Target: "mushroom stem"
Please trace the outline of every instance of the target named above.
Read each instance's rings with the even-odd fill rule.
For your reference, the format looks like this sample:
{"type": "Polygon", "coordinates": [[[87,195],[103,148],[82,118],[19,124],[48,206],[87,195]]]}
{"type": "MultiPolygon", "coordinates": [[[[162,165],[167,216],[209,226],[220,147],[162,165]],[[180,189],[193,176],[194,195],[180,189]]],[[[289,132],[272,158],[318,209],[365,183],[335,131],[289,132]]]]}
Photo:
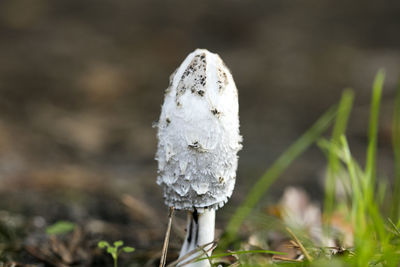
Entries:
{"type": "MultiPolygon", "coordinates": [[[[209,208],[202,209],[201,213],[195,208],[193,212],[189,212],[188,216],[187,225],[187,231],[184,243],[181,249],[179,258],[183,257],[188,253],[194,250],[203,245],[210,243],[211,244],[207,246],[203,249],[207,252],[208,256],[211,256],[212,250],[209,249],[213,246],[215,225],[215,209],[207,209],[209,208]]],[[[184,266],[193,267],[203,267],[210,266],[209,260],[203,260],[201,261],[192,263],[184,266]]],[[[191,256],[189,259],[183,262],[193,259],[201,255],[205,256],[203,251],[199,251],[191,256]]]]}

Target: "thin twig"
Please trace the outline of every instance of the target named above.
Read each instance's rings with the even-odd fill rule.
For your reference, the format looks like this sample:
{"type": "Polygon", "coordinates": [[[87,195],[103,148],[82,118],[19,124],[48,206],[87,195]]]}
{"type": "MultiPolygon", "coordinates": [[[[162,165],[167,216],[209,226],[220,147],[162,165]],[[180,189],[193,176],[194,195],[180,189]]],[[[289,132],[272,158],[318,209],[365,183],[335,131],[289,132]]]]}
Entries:
{"type": "Polygon", "coordinates": [[[166,263],[166,259],[167,255],[168,247],[170,236],[172,222],[174,210],[174,207],[170,207],[169,210],[168,220],[168,224],[167,228],[164,242],[161,256],[160,263],[159,267],[164,267],[166,263]]]}
{"type": "Polygon", "coordinates": [[[210,245],[213,245],[208,249],[205,251],[208,252],[213,250],[216,248],[217,244],[215,241],[211,241],[211,242],[205,244],[197,248],[190,251],[182,257],[169,264],[167,267],[171,267],[176,266],[179,264],[181,264],[178,266],[183,266],[193,262],[197,260],[197,259],[205,254],[202,249],[210,245]],[[185,261],[186,260],[198,252],[202,252],[201,254],[191,260],[185,261]]]}
{"type": "Polygon", "coordinates": [[[185,266],[198,261],[205,255],[207,255],[208,252],[213,251],[216,247],[217,246],[215,242],[209,249],[205,250],[205,247],[207,246],[199,246],[196,250],[195,248],[194,252],[202,252],[201,254],[196,257],[184,262],[179,264],[180,267],[185,266]]]}
{"type": "Polygon", "coordinates": [[[287,227],[286,228],[286,229],[293,239],[295,240],[299,247],[302,252],[307,259],[307,260],[311,262],[313,259],[306,250],[300,241],[294,233],[287,227]]]}
{"type": "Polygon", "coordinates": [[[212,266],[212,262],[210,256],[209,257],[208,252],[204,249],[206,248],[201,248],[201,249],[205,255],[210,264],[210,266],[212,266]]]}

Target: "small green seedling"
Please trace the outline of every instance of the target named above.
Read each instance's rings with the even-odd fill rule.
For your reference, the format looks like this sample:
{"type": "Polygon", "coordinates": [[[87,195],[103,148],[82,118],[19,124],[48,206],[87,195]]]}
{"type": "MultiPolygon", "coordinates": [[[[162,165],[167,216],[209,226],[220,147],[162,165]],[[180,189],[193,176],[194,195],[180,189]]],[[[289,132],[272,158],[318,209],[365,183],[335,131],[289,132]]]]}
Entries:
{"type": "Polygon", "coordinates": [[[120,241],[115,241],[113,244],[113,246],[111,245],[106,241],[99,241],[98,243],[98,247],[102,249],[106,249],[107,253],[108,253],[112,256],[114,263],[114,267],[117,267],[118,259],[118,257],[121,252],[130,253],[134,252],[136,250],[132,247],[127,246],[123,246],[123,241],[119,240],[120,241]]]}

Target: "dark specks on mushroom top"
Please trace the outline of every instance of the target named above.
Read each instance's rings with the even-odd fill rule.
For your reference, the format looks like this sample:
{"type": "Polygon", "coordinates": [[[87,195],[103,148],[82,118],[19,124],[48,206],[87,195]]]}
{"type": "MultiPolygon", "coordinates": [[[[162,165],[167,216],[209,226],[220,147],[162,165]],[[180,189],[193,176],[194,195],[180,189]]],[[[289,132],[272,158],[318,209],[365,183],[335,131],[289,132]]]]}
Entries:
{"type": "Polygon", "coordinates": [[[176,89],[176,101],[178,101],[181,96],[184,95],[187,90],[189,90],[193,93],[198,95],[202,97],[205,93],[205,88],[207,80],[206,77],[206,54],[202,53],[195,56],[187,66],[185,70],[179,79],[176,89]]]}
{"type": "Polygon", "coordinates": [[[211,110],[212,114],[218,117],[220,117],[218,116],[222,113],[219,111],[215,108],[214,108],[212,109],[211,110]]]}
{"type": "Polygon", "coordinates": [[[207,85],[206,84],[206,77],[204,75],[200,75],[199,78],[199,83],[203,86],[207,85]]]}
{"type": "Polygon", "coordinates": [[[199,76],[194,78],[194,84],[191,88],[191,92],[194,93],[198,92],[197,93],[198,95],[203,96],[204,94],[204,90],[203,90],[206,85],[206,77],[203,75],[199,75],[199,76]],[[198,89],[196,92],[196,88],[201,88],[203,89],[198,89]]]}
{"type": "Polygon", "coordinates": [[[224,89],[228,84],[228,78],[226,72],[221,69],[222,68],[218,68],[217,72],[218,78],[217,82],[218,86],[220,92],[222,92],[224,89]]]}

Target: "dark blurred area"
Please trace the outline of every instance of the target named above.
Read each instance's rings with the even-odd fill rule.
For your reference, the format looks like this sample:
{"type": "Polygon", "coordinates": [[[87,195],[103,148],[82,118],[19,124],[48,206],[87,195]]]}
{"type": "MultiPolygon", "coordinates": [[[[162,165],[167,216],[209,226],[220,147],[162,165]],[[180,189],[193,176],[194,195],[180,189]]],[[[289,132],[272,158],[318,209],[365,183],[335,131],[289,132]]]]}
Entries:
{"type": "MultiPolygon", "coordinates": [[[[84,222],[95,219],[117,224],[130,225],[135,219],[127,215],[120,197],[126,194],[157,212],[160,222],[166,217],[161,191],[155,184],[157,167],[154,157],[156,146],[156,130],[150,126],[158,118],[169,76],[187,55],[196,48],[206,48],[220,55],[232,72],[239,90],[241,129],[244,139],[244,148],[240,153],[237,187],[231,201],[221,213],[225,219],[243,198],[250,187],[269,165],[329,107],[339,101],[342,90],[346,87],[355,88],[356,100],[348,132],[353,152],[362,162],[367,143],[368,112],[372,81],[379,67],[387,70],[380,122],[380,172],[390,179],[393,167],[390,137],[393,98],[400,71],[400,1],[393,1],[195,1],[137,1],[75,0],[61,1],[39,0],[1,0],[0,7],[0,208],[29,217],[39,216],[49,223],[62,219],[84,222]]],[[[274,186],[267,198],[277,198],[287,184],[302,185],[315,198],[321,197],[325,160],[322,153],[315,147],[294,163],[274,186]]],[[[163,227],[152,225],[153,237],[145,236],[143,240],[158,240],[161,245],[163,227]]],[[[146,248],[152,244],[138,241],[134,246],[146,248]]],[[[138,222],[136,230],[144,229],[138,222]]]]}

